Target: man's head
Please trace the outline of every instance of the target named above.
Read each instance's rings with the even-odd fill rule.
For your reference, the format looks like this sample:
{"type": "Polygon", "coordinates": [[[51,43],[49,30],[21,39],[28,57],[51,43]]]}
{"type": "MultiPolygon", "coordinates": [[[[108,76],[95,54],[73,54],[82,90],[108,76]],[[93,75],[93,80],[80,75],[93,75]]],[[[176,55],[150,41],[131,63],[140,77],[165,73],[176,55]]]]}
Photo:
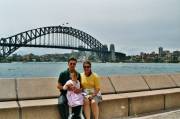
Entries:
{"type": "Polygon", "coordinates": [[[68,67],[70,71],[74,71],[76,66],[77,60],[76,58],[72,57],[68,59],[68,67]]]}

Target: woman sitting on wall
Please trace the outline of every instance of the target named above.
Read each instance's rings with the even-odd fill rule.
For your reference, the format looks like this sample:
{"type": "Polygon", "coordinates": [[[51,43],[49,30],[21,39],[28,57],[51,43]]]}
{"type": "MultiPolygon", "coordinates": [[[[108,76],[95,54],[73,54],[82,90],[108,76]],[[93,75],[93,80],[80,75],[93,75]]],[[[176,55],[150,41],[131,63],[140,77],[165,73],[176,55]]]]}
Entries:
{"type": "Polygon", "coordinates": [[[81,83],[83,90],[84,94],[85,92],[84,105],[84,112],[86,119],[90,119],[91,111],[91,109],[94,117],[94,119],[99,119],[99,110],[98,103],[102,101],[102,97],[100,91],[100,81],[99,77],[96,73],[92,72],[91,67],[91,63],[90,61],[86,61],[83,63],[83,67],[84,71],[85,72],[81,73],[81,83]]]}

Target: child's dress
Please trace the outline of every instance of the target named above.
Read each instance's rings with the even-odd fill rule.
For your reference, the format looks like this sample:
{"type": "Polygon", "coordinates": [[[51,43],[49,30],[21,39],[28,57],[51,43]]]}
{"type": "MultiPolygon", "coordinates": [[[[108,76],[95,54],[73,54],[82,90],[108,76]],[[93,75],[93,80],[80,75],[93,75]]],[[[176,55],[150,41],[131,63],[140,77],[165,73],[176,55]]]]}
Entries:
{"type": "MultiPolygon", "coordinates": [[[[83,93],[79,93],[77,94],[72,91],[67,91],[67,95],[66,96],[68,101],[68,105],[71,107],[75,107],[78,106],[83,105],[83,102],[84,98],[82,94],[83,93]]],[[[71,84],[78,89],[80,89],[80,83],[77,79],[77,81],[69,80],[69,82],[68,80],[66,84],[71,84]]]]}

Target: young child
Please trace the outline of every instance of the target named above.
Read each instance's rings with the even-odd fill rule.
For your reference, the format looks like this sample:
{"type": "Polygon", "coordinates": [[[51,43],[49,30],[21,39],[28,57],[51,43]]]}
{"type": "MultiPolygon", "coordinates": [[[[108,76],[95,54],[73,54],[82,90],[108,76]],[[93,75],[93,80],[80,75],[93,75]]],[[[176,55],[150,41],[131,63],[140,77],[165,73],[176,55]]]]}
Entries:
{"type": "Polygon", "coordinates": [[[80,114],[83,103],[84,98],[82,94],[82,93],[77,94],[75,93],[74,92],[75,89],[80,89],[80,83],[78,79],[77,81],[77,73],[75,72],[73,72],[69,75],[71,76],[71,80],[67,81],[65,85],[63,87],[64,90],[70,89],[72,90],[68,90],[67,93],[66,98],[67,96],[68,104],[71,108],[72,106],[72,112],[73,116],[72,114],[72,119],[81,119],[80,114]],[[77,117],[75,117],[75,115],[80,115],[77,117]]]}

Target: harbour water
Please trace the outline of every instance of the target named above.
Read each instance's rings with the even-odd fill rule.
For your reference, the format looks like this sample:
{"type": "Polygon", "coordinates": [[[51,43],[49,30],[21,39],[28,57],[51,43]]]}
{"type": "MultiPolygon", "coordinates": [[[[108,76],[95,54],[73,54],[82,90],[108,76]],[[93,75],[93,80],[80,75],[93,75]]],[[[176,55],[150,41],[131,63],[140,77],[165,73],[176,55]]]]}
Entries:
{"type": "MultiPolygon", "coordinates": [[[[170,73],[180,73],[180,64],[152,63],[93,63],[92,65],[93,71],[100,75],[105,76],[113,75],[117,75],[122,74],[122,75],[131,74],[151,74],[170,73]]],[[[65,62],[29,62],[25,63],[19,62],[15,62],[11,63],[0,63],[0,78],[8,78],[27,77],[58,77],[60,72],[66,69],[67,67],[67,63],[65,62]]],[[[77,65],[77,69],[79,72],[83,72],[82,63],[78,63],[77,65]]]]}

